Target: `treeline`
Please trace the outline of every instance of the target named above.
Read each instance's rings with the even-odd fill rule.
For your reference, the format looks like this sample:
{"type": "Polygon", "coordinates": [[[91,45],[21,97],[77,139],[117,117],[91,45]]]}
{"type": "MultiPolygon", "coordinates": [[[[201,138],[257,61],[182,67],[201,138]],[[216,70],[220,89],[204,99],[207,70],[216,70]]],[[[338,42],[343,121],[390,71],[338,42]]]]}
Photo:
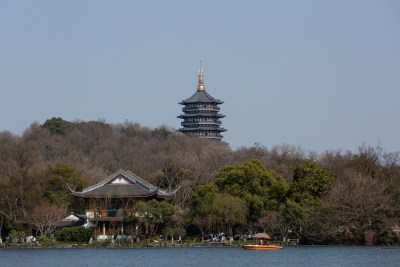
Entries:
{"type": "MultiPolygon", "coordinates": [[[[3,237],[12,230],[29,232],[52,233],[51,223],[69,211],[83,212],[83,204],[69,195],[67,184],[77,190],[102,180],[118,169],[130,170],[150,182],[170,190],[181,186],[173,202],[179,207],[179,215],[174,217],[181,228],[202,233],[222,231],[236,233],[245,233],[251,231],[264,231],[280,237],[300,238],[304,243],[363,243],[368,230],[376,234],[374,241],[383,243],[398,242],[394,230],[399,220],[400,190],[400,152],[386,153],[380,149],[362,145],[357,153],[337,151],[327,151],[320,154],[305,151],[297,146],[283,145],[267,148],[257,144],[252,147],[233,150],[225,143],[183,135],[165,126],[154,129],[143,127],[136,123],[110,124],[101,121],[69,122],[59,118],[51,118],[42,125],[34,123],[19,137],[6,131],[0,133],[0,226],[3,237]]],[[[171,225],[160,225],[160,230],[171,229],[171,225]]]]}

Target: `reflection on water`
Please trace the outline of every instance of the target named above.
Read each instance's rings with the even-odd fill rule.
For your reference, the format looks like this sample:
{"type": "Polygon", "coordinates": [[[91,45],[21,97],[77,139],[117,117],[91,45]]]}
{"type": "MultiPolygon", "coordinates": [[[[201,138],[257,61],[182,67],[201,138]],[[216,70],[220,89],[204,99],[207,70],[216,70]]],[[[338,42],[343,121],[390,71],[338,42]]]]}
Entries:
{"type": "Polygon", "coordinates": [[[285,266],[374,266],[378,265],[387,266],[394,266],[400,263],[400,247],[394,247],[286,247],[282,250],[270,251],[248,251],[241,248],[175,248],[121,249],[14,249],[0,249],[0,266],[44,266],[48,267],[53,266],[61,267],[66,266],[163,266],[252,266],[258,265],[285,266]]]}

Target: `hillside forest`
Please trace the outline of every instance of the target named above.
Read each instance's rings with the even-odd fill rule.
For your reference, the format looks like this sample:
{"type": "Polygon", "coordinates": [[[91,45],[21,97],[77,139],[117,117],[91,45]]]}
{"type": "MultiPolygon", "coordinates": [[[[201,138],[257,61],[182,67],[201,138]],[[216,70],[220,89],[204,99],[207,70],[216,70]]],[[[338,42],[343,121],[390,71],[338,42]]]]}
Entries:
{"type": "MultiPolygon", "coordinates": [[[[103,180],[119,169],[130,170],[150,183],[168,190],[179,189],[173,199],[161,202],[152,201],[138,205],[137,209],[150,210],[159,216],[144,218],[139,223],[153,224],[151,235],[162,235],[171,237],[183,234],[205,238],[211,233],[224,232],[228,235],[235,236],[258,232],[265,232],[282,240],[297,238],[303,244],[363,244],[368,241],[377,244],[395,244],[399,242],[400,220],[400,152],[388,153],[379,148],[362,144],[356,153],[338,150],[319,153],[306,151],[299,146],[282,144],[267,148],[259,144],[234,150],[226,143],[184,135],[167,126],[151,129],[129,121],[119,124],[110,124],[103,121],[66,121],[61,118],[52,118],[41,124],[33,123],[19,136],[6,131],[0,132],[0,228],[2,237],[17,233],[40,235],[52,235],[55,231],[54,223],[70,212],[84,213],[84,203],[70,194],[68,186],[77,191],[103,180]]],[[[135,218],[126,218],[127,223],[135,218]]]]}

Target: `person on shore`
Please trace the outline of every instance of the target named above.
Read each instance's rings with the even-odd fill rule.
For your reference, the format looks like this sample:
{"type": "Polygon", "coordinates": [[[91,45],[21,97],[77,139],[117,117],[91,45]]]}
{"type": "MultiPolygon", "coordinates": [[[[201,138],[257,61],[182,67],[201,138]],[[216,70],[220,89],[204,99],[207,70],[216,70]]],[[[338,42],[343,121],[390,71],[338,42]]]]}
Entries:
{"type": "Polygon", "coordinates": [[[32,241],[33,237],[31,233],[26,239],[26,242],[30,245],[32,245],[32,241]]]}

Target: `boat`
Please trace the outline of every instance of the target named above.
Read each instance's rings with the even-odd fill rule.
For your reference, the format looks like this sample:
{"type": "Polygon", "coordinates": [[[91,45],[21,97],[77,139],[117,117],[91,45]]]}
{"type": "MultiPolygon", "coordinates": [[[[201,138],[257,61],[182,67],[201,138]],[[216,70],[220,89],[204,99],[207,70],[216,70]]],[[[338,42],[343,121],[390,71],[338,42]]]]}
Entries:
{"type": "Polygon", "coordinates": [[[283,246],[273,245],[260,245],[250,244],[248,245],[243,245],[243,248],[246,250],[276,250],[283,249],[283,246]]]}

